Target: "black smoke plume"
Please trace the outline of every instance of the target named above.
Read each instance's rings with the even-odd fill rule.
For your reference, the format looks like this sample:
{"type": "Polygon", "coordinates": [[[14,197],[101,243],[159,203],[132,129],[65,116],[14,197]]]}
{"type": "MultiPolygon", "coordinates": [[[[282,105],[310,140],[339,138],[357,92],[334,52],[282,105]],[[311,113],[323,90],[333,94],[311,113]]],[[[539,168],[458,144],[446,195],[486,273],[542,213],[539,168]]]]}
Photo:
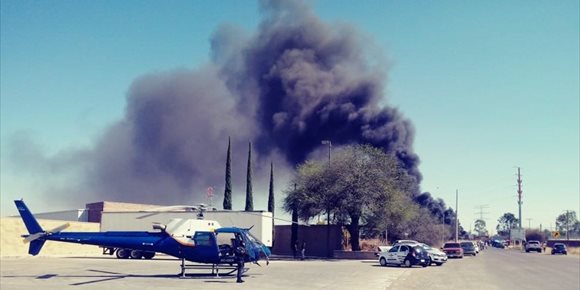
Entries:
{"type": "MultiPolygon", "coordinates": [[[[117,200],[135,202],[166,203],[204,201],[205,187],[214,185],[216,193],[222,193],[228,135],[232,141],[234,208],[242,206],[246,150],[248,141],[256,142],[255,183],[263,198],[263,205],[255,208],[265,208],[269,162],[273,159],[277,169],[277,180],[317,150],[322,150],[321,140],[330,140],[334,146],[356,143],[372,144],[396,155],[409,173],[416,178],[417,190],[421,177],[418,168],[419,159],[412,148],[414,134],[413,125],[394,108],[385,105],[384,86],[386,74],[380,63],[369,51],[372,42],[347,24],[331,24],[321,21],[303,1],[262,1],[261,6],[263,19],[255,33],[247,33],[232,25],[225,25],[217,30],[211,40],[213,62],[196,70],[179,70],[142,76],[133,83],[128,94],[124,117],[105,132],[87,158],[88,165],[85,171],[87,188],[81,192],[91,194],[95,200],[117,200]]],[[[220,204],[221,200],[217,197],[213,204],[220,204]]]]}

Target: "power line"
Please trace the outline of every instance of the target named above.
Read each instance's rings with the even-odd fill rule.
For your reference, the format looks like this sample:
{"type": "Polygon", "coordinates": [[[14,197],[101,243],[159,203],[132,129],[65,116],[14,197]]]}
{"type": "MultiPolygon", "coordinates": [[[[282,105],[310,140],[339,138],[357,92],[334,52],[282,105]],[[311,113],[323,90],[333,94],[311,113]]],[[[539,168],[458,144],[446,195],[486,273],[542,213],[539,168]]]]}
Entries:
{"type": "Polygon", "coordinates": [[[489,207],[489,205],[485,204],[483,205],[479,205],[475,207],[475,209],[479,209],[479,211],[475,213],[481,217],[478,219],[482,220],[485,220],[484,217],[485,214],[489,214],[489,212],[485,212],[484,209],[488,209],[489,207]]]}

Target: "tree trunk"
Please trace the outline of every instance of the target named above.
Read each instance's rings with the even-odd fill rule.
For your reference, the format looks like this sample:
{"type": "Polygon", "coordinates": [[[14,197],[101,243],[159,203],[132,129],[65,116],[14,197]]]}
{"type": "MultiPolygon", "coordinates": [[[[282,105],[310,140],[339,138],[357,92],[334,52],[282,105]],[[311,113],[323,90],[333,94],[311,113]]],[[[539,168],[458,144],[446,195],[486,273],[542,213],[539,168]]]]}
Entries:
{"type": "Polygon", "coordinates": [[[293,253],[294,257],[296,257],[297,253],[296,254],[297,249],[298,233],[298,212],[296,206],[294,206],[292,211],[292,215],[291,236],[291,249],[293,253]]]}
{"type": "Polygon", "coordinates": [[[351,236],[351,245],[352,251],[360,251],[359,236],[359,221],[360,217],[356,216],[351,216],[351,223],[348,229],[351,236]]]}

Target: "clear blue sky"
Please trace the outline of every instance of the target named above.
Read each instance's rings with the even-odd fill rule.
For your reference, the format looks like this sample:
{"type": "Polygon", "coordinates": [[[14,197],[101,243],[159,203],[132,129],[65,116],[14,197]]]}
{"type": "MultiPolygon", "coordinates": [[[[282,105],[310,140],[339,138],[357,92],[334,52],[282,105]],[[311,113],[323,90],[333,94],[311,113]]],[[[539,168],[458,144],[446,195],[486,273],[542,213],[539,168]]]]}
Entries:
{"type": "MultiPolygon", "coordinates": [[[[476,206],[486,205],[484,216],[492,229],[500,215],[508,211],[517,214],[515,175],[517,165],[522,167],[524,188],[523,223],[527,227],[529,217],[533,227],[553,225],[555,217],[567,209],[580,211],[580,116],[579,1],[382,1],[313,1],[315,12],[325,21],[351,24],[371,39],[375,50],[380,51],[388,61],[387,102],[399,108],[416,126],[415,149],[422,161],[420,167],[425,179],[421,187],[453,206],[456,188],[460,193],[460,219],[467,229],[476,217],[476,206]]],[[[126,93],[133,80],[146,73],[198,67],[210,60],[210,37],[221,24],[232,23],[252,32],[260,21],[258,2],[245,1],[23,1],[7,0],[1,2],[0,82],[1,104],[1,215],[14,214],[12,199],[24,197],[36,208],[43,207],[34,200],[47,187],[70,180],[60,177],[48,178],[21,171],[11,160],[11,140],[22,135],[32,136],[46,155],[51,156],[69,148],[91,146],[107,126],[123,116],[126,93]]],[[[51,210],[63,209],[53,204],[51,210]]]]}

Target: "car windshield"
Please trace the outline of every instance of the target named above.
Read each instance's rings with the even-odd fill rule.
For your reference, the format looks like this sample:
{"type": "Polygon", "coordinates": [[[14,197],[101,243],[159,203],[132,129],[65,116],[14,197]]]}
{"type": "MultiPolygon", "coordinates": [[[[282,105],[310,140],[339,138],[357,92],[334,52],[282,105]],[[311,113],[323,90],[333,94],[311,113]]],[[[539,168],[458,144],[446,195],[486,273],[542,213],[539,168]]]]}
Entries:
{"type": "Polygon", "coordinates": [[[553,248],[560,249],[561,249],[565,247],[563,244],[557,244],[553,246],[555,247],[553,248]]]}
{"type": "Polygon", "coordinates": [[[532,244],[539,244],[539,241],[530,241],[527,243],[532,244]]]}
{"type": "Polygon", "coordinates": [[[430,245],[422,244],[421,246],[426,250],[432,250],[432,247],[428,246],[430,245]]]}
{"type": "Polygon", "coordinates": [[[446,243],[444,246],[444,248],[458,248],[461,246],[457,243],[446,243]]]}
{"type": "Polygon", "coordinates": [[[473,246],[473,244],[469,242],[463,242],[462,244],[461,242],[461,247],[468,248],[472,248],[473,246]]]}

